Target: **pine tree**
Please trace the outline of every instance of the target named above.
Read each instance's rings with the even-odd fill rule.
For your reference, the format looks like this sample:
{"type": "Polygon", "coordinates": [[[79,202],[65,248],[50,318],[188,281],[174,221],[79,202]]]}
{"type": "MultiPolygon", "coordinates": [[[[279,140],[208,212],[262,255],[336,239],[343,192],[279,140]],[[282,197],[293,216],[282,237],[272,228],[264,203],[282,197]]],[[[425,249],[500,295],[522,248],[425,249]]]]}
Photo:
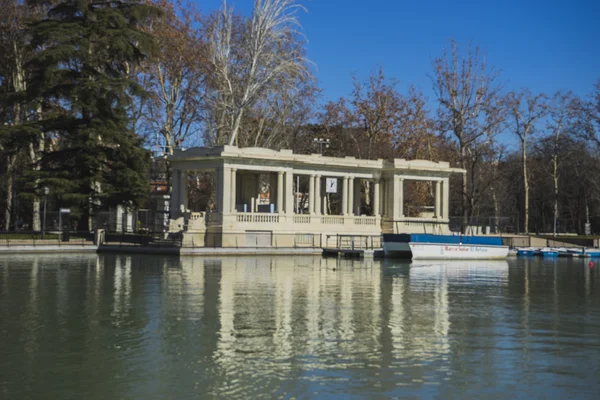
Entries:
{"type": "Polygon", "coordinates": [[[158,10],[138,0],[63,0],[49,3],[50,8],[46,17],[32,26],[32,45],[36,53],[31,62],[32,77],[29,92],[32,97],[42,99],[44,113],[39,125],[53,140],[41,161],[40,179],[61,197],[62,204],[78,208],[83,214],[79,225],[79,229],[89,229],[88,221],[95,208],[119,205],[135,207],[141,204],[149,191],[148,172],[150,159],[149,152],[143,148],[143,140],[134,134],[127,112],[128,107],[143,93],[131,75],[134,67],[156,50],[154,38],[140,29],[159,14],[158,10]]]}

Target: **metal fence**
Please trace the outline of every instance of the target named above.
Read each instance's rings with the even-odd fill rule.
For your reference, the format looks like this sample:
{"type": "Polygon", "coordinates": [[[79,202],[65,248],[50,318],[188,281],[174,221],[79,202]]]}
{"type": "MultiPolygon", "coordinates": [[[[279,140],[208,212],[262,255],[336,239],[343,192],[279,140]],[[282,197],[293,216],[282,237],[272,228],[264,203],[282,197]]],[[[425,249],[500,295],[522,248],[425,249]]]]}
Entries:
{"type": "Polygon", "coordinates": [[[462,232],[466,234],[492,234],[517,233],[519,232],[518,219],[515,217],[474,217],[466,218],[461,216],[449,217],[449,229],[453,232],[462,232]]]}
{"type": "MultiPolygon", "coordinates": [[[[56,211],[49,211],[40,215],[39,231],[75,231],[79,230],[81,226],[88,226],[90,231],[99,229],[103,229],[108,232],[127,232],[132,233],[145,232],[168,231],[169,216],[167,212],[162,212],[151,210],[139,210],[128,212],[120,212],[113,210],[96,212],[90,216],[75,212],[63,213],[56,211]],[[85,218],[88,221],[81,221],[85,218]]],[[[26,219],[19,216],[11,220],[10,227],[5,226],[4,220],[0,220],[0,231],[23,232],[30,232],[34,230],[32,218],[26,219]]]]}
{"type": "Polygon", "coordinates": [[[382,235],[337,235],[327,235],[326,240],[325,247],[330,248],[352,250],[369,250],[382,248],[382,235]]]}
{"type": "Polygon", "coordinates": [[[0,234],[0,246],[4,246],[8,247],[15,246],[31,246],[56,245],[60,246],[67,245],[73,245],[90,246],[94,245],[94,232],[88,232],[66,231],[65,232],[51,231],[46,233],[31,231],[22,231],[12,232],[2,231],[0,234]]]}

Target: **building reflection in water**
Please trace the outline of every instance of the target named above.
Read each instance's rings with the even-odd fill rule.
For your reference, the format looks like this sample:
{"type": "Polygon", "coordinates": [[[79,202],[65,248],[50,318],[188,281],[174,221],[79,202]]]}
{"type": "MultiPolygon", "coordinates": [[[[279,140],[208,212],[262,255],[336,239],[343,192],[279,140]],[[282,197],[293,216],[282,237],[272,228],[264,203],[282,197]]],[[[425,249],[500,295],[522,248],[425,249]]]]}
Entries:
{"type": "Polygon", "coordinates": [[[504,262],[487,262],[482,273],[481,263],[424,263],[401,267],[401,272],[394,273],[394,264],[386,265],[392,276],[386,276],[379,261],[348,261],[315,257],[273,257],[233,258],[214,260],[204,260],[204,266],[194,258],[182,258],[180,262],[183,282],[169,278],[169,290],[194,280],[199,288],[212,283],[203,281],[207,275],[200,271],[210,268],[219,270],[218,293],[204,294],[204,303],[218,303],[218,335],[213,359],[223,372],[242,379],[245,373],[249,379],[260,370],[270,370],[277,374],[289,373],[299,366],[296,358],[302,356],[301,364],[308,369],[335,369],[384,362],[386,349],[392,348],[389,357],[400,363],[404,359],[428,361],[447,355],[450,351],[449,336],[450,326],[449,285],[477,284],[482,276],[498,285],[506,285],[508,277],[508,264],[504,262]],[[340,354],[352,354],[355,356],[335,358],[340,354]]]}
{"type": "MultiPolygon", "coordinates": [[[[398,385],[419,395],[438,394],[435,388],[453,385],[461,395],[466,387],[483,389],[492,383],[518,382],[521,378],[535,383],[536,375],[550,364],[559,371],[552,379],[573,379],[567,372],[591,357],[589,349],[598,349],[597,335],[590,335],[597,324],[597,297],[600,275],[578,259],[554,264],[540,259],[493,262],[437,262],[357,261],[311,257],[164,257],[109,255],[83,257],[31,257],[0,260],[0,330],[6,339],[1,346],[7,379],[34,393],[53,392],[58,399],[79,390],[84,398],[100,398],[93,389],[106,382],[102,398],[189,397],[192,393],[215,397],[316,397],[349,392],[373,395],[397,394],[398,385]],[[50,370],[61,379],[38,379],[50,370]]],[[[597,376],[594,371],[581,371],[585,379],[597,376]]]]}

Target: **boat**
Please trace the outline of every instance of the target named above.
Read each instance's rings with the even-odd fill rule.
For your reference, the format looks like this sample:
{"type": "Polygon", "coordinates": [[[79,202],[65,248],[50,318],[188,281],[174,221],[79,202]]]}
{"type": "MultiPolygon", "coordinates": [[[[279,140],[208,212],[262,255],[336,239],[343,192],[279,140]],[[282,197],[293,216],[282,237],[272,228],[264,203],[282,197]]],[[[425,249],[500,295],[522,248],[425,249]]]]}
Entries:
{"type": "Polygon", "coordinates": [[[583,257],[584,255],[584,249],[582,248],[568,248],[567,250],[569,255],[572,257],[583,257]]]}
{"type": "Polygon", "coordinates": [[[550,258],[554,258],[559,256],[559,252],[558,249],[552,248],[544,248],[540,249],[540,252],[543,257],[550,258]]]}
{"type": "Polygon", "coordinates": [[[584,248],[583,250],[582,248],[580,255],[581,257],[594,258],[600,258],[600,249],[594,248],[584,248]]]}
{"type": "Polygon", "coordinates": [[[414,260],[425,259],[440,259],[447,260],[458,259],[462,260],[467,259],[504,259],[508,256],[509,246],[504,246],[500,237],[449,235],[417,234],[383,234],[383,248],[386,257],[409,257],[414,260]]]}
{"type": "Polygon", "coordinates": [[[519,248],[517,251],[517,255],[520,256],[535,256],[536,254],[536,249],[530,247],[528,248],[519,248]]]}

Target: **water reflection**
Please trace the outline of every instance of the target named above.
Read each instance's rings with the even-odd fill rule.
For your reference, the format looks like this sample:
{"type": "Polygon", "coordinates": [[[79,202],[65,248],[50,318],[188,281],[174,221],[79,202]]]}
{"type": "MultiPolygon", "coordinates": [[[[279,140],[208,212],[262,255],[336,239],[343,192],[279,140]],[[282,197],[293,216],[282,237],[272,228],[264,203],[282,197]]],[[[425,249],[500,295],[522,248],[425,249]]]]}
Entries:
{"type": "Polygon", "coordinates": [[[119,398],[270,397],[309,397],[344,396],[350,392],[362,396],[469,397],[494,386],[500,398],[513,394],[537,397],[549,387],[557,396],[577,393],[581,398],[600,389],[596,359],[600,354],[600,311],[599,272],[573,260],[550,262],[538,259],[491,262],[434,262],[358,261],[312,257],[229,257],[217,258],[102,255],[0,256],[0,398],[48,397],[119,398]]]}

